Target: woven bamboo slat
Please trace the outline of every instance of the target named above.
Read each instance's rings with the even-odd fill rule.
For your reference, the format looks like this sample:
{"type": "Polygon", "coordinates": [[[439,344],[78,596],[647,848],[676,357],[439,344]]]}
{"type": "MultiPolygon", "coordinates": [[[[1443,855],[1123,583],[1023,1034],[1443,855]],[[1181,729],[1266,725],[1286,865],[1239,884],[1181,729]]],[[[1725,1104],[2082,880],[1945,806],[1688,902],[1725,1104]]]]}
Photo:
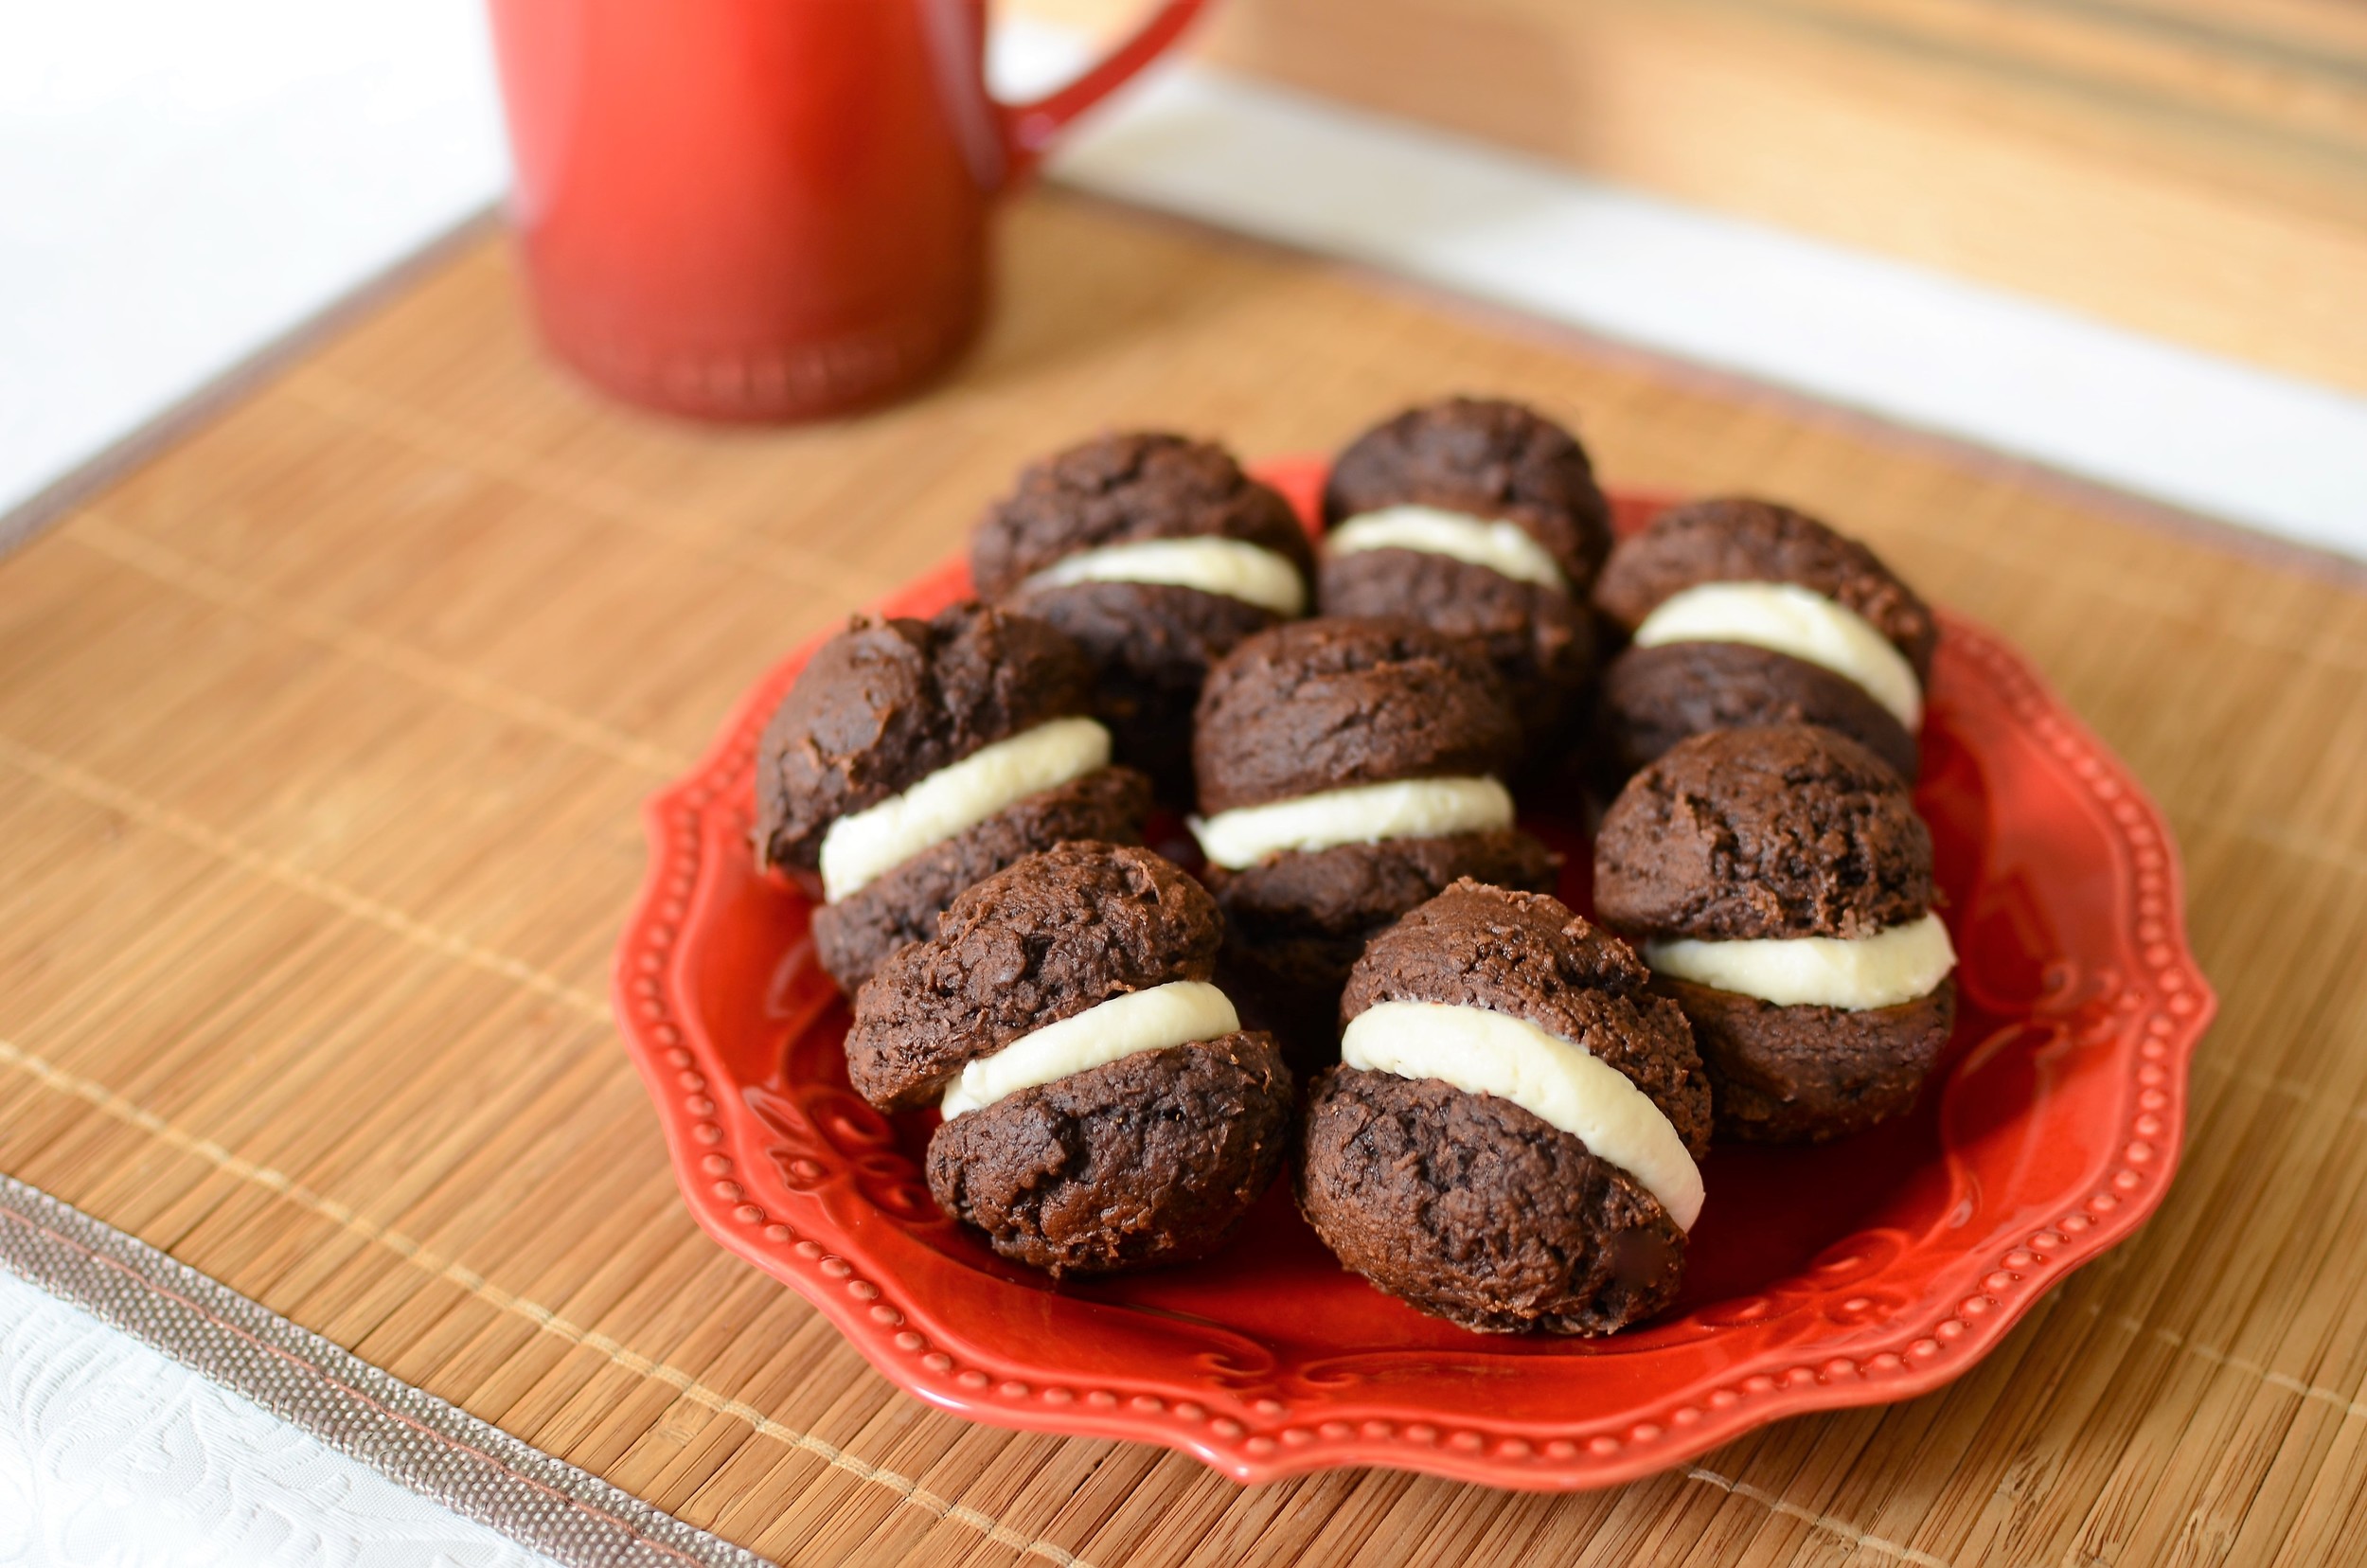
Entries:
{"type": "Polygon", "coordinates": [[[489,238],[93,500],[0,569],[0,1165],[543,1448],[783,1562],[1118,1563],[2321,1563],[2367,1556],[2367,597],[2356,578],[2253,551],[2048,476],[1620,350],[1441,303],[1344,271],[1056,193],[1013,211],[1001,315],[953,382],[899,409],[803,431],[717,432],[647,421],[594,401],[543,365],[523,328],[507,252],[489,238]],[[1596,1496],[1526,1497],[1374,1471],[1241,1490],[1171,1453],[977,1429],[893,1393],[796,1298],[707,1243],[677,1203],[653,1118],[606,1018],[604,967],[643,862],[636,802],[691,757],[735,695],[779,652],[953,548],[977,507],[1030,454],[1113,421],[1220,433],[1248,454],[1326,448],[1397,403],[1455,387],[1521,395],[1577,422],[1614,483],[1700,491],[1747,487],[1811,507],[1870,538],[1931,594],[2014,638],[2149,785],[2185,847],[2196,944],[2225,1007],[2199,1058],[2191,1152],[2165,1207],[2136,1241],[2059,1289],[1995,1356],[1946,1391],[1909,1404],[1780,1424],[1664,1477],[1596,1496]]]}

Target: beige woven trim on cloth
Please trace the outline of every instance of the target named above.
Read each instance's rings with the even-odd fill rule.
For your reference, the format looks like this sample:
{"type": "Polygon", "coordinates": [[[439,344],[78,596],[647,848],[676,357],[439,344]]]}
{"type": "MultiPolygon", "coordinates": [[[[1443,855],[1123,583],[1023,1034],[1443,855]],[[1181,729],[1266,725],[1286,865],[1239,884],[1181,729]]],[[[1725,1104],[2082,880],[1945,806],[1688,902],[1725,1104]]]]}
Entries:
{"type": "Polygon", "coordinates": [[[11,1178],[0,1176],[0,1265],[258,1405],[403,1486],[574,1568],[773,1568],[767,1560],[704,1533],[401,1381],[146,1244],[11,1178]]]}

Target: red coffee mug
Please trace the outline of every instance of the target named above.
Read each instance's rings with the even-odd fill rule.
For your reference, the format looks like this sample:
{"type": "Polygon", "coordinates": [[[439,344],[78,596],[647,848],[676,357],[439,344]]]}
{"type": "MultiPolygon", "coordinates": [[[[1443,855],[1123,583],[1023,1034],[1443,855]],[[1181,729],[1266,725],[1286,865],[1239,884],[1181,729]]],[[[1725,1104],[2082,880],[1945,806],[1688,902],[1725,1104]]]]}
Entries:
{"type": "Polygon", "coordinates": [[[975,334],[984,303],[988,205],[1031,169],[1055,133],[1174,43],[1204,0],[1170,0],[1105,60],[1050,97],[1017,106],[996,102],[984,85],[985,0],[490,0],[515,172],[514,207],[536,315],[550,347],[596,384],[635,402],[702,419],[789,420],[847,410],[906,389],[948,365],[975,334]]]}

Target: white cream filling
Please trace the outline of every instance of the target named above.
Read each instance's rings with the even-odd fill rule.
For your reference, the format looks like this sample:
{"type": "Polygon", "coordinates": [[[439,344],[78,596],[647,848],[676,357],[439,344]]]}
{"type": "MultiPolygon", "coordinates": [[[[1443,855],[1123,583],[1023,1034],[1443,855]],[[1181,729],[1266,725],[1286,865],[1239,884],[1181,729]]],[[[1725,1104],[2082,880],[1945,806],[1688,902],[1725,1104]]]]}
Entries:
{"type": "Polygon", "coordinates": [[[1303,615],[1307,606],[1307,587],[1300,570],[1283,556],[1258,545],[1226,537],[1149,540],[1114,544],[1072,555],[1027,578],[1025,586],[1035,588],[1064,586],[1090,581],[1121,581],[1180,586],[1238,599],[1290,618],[1303,615]]]}
{"type": "Polygon", "coordinates": [[[1463,1092],[1507,1099],[1582,1141],[1590,1151],[1630,1175],[1656,1199],[1682,1229],[1691,1230],[1705,1195],[1700,1171],[1672,1123],[1652,1100],[1618,1071],[1580,1046],[1520,1019],[1472,1007],[1409,1002],[1377,1004],[1349,1022],[1342,1039],[1342,1060],[1347,1066],[1407,1078],[1439,1079],[1463,1092]]]}
{"type": "Polygon", "coordinates": [[[1059,785],[1108,765],[1112,753],[1111,734],[1098,722],[1083,717],[1053,720],[978,751],[930,775],[899,794],[833,822],[824,837],[818,861],[827,902],[841,900],[918,852],[963,832],[1029,794],[1059,785]]]}
{"type": "Polygon", "coordinates": [[[1496,571],[1503,576],[1568,593],[1568,580],[1552,555],[1518,525],[1425,506],[1397,505],[1352,516],[1326,534],[1325,547],[1333,557],[1388,547],[1447,556],[1496,571]]]}
{"type": "Polygon", "coordinates": [[[992,1055],[968,1062],[942,1097],[941,1110],[946,1120],[986,1107],[1012,1094],[1136,1054],[1218,1038],[1239,1030],[1237,1013],[1222,990],[1205,982],[1182,981],[1121,995],[1020,1037],[992,1055]]]}
{"type": "Polygon", "coordinates": [[[1682,980],[1785,1006],[1817,1006],[1856,1010],[1893,1007],[1929,994],[1952,971],[1956,959],[1947,929],[1935,913],[1885,930],[1870,937],[1716,940],[1676,939],[1646,942],[1641,954],[1651,969],[1682,980]]]}
{"type": "Polygon", "coordinates": [[[1187,819],[1207,861],[1229,870],[1244,869],[1280,851],[1317,851],[1342,845],[1508,829],[1516,812],[1510,793],[1493,777],[1442,777],[1396,781],[1350,787],[1187,819]]]}
{"type": "Polygon", "coordinates": [[[1687,642],[1733,642],[1766,648],[1830,669],[1856,683],[1913,732],[1919,726],[1923,702],[1920,685],[1909,661],[1862,616],[1836,602],[1796,584],[1770,582],[1717,582],[1700,584],[1672,596],[1646,615],[1631,639],[1638,648],[1687,642]]]}

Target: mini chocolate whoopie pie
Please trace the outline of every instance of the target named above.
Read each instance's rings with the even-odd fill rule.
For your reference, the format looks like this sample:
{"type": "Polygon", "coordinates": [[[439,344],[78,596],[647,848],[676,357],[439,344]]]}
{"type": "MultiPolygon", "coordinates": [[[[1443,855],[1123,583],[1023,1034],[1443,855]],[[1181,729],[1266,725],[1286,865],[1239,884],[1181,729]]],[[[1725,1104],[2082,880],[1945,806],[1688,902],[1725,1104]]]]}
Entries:
{"type": "Polygon", "coordinates": [[[1703,1199],[1699,1166],[1711,1127],[1710,1091],[1682,1012],[1649,989],[1649,973],[1626,946],[1550,897],[1488,887],[1459,881],[1375,938],[1356,965],[1343,998],[1343,1061],[1311,1084],[1297,1159],[1297,1198],[1307,1220],[1346,1265],[1419,1310],[1480,1330],[1597,1335],[1616,1331],[1666,1307],[1682,1283],[1688,1234],[1703,1199]]]}
{"type": "Polygon", "coordinates": [[[1246,1010],[1279,1038],[1302,1071],[1332,1059],[1340,990],[1369,935],[1461,877],[1539,892],[1557,882],[1559,857],[1514,825],[1514,801],[1501,780],[1520,754],[1521,733],[1494,668],[1473,646],[1407,619],[1317,619],[1282,625],[1247,639],[1212,670],[1197,712],[1194,753],[1201,812],[1190,823],[1208,863],[1203,876],[1227,916],[1226,975],[1246,1010]]]}
{"type": "Polygon", "coordinates": [[[1077,837],[1137,843],[1151,802],[1148,781],[1133,770],[1110,766],[1111,736],[1092,714],[1092,668],[1077,644],[1046,623],[972,602],[952,606],[927,620],[858,618],[816,650],[767,726],[760,743],[756,836],[761,864],[787,873],[822,898],[811,927],[822,966],[850,994],[897,948],[933,935],[937,917],[964,888],[1027,854],[1077,837]]]}
{"type": "Polygon", "coordinates": [[[1216,1250],[1273,1180],[1287,1150],[1294,1085],[1271,1037],[1243,1030],[1226,995],[1213,985],[1222,921],[1210,895],[1179,868],[1146,848],[1072,842],[1019,861],[961,894],[940,919],[936,936],[894,953],[858,994],[845,1049],[853,1087],[884,1112],[939,1103],[946,1116],[928,1143],[925,1173],[945,1213],[982,1230],[997,1254],[1058,1275],[1107,1273],[1191,1260],[1216,1250]]]}
{"type": "Polygon", "coordinates": [[[1705,731],[1679,742],[1634,775],[1608,811],[1595,838],[1594,902],[1600,919],[1637,943],[1655,986],[1685,1011],[1713,1086],[1718,1135],[1756,1141],[1821,1141],[1857,1131],[1910,1107],[1948,1039],[1954,1018],[1953,946],[1935,911],[1931,838],[1897,772],[1856,740],[1819,726],[1790,725],[1705,731]]]}
{"type": "Polygon", "coordinates": [[[1572,717],[1593,668],[1595,643],[1588,596],[1612,543],[1609,508],[1580,442],[1562,426],[1516,402],[1455,398],[1404,411],[1359,436],[1333,462],[1323,500],[1327,532],[1318,579],[1318,610],[1327,615],[1404,615],[1479,645],[1504,676],[1533,754],[1550,750],[1572,717]]]}
{"type": "Polygon", "coordinates": [[[1246,636],[1307,611],[1314,564],[1308,538],[1284,496],[1248,475],[1223,448],[1168,433],[1123,433],[1101,436],[1038,462],[1023,472],[1013,492],[989,508],[972,538],[971,571],[977,593],[1053,623],[1077,640],[1096,668],[1096,713],[1114,734],[1117,758],[1148,774],[1162,795],[1179,806],[1190,803],[1190,717],[1209,666],[1246,636]]]}
{"type": "Polygon", "coordinates": [[[1622,778],[1689,735],[1712,728],[1806,722],[1839,731],[1861,742],[1911,780],[1919,766],[1916,735],[1939,632],[1930,608],[1867,547],[1797,510],[1766,501],[1725,497],[1677,507],[1614,549],[1594,591],[1594,605],[1629,643],[1605,669],[1597,706],[1605,764],[1622,778]]]}

